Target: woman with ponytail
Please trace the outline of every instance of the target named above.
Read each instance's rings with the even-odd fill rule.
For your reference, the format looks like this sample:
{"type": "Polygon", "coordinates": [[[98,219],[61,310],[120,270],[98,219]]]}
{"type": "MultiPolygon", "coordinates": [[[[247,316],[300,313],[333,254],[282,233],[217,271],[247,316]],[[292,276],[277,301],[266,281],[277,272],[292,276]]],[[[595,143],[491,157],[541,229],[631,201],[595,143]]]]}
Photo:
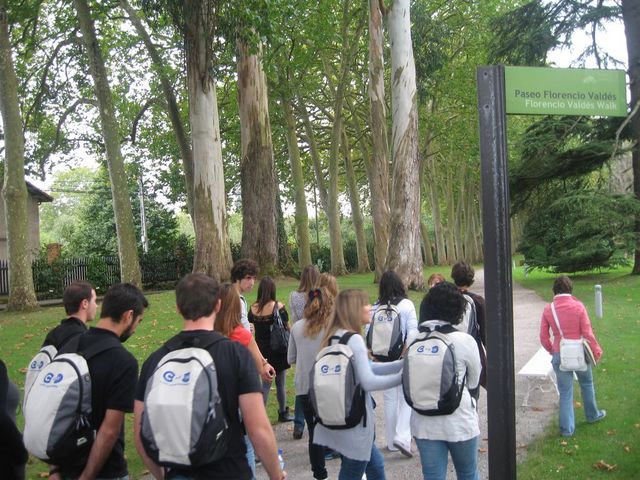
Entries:
{"type": "Polygon", "coordinates": [[[295,377],[296,401],[301,403],[309,435],[309,458],[314,478],[320,480],[328,478],[325,466],[325,447],[313,443],[315,421],[313,411],[309,397],[309,378],[316,356],[319,351],[333,307],[334,299],[326,289],[315,288],[308,292],[306,304],[303,311],[303,318],[292,326],[288,349],[288,363],[296,364],[295,377]]]}

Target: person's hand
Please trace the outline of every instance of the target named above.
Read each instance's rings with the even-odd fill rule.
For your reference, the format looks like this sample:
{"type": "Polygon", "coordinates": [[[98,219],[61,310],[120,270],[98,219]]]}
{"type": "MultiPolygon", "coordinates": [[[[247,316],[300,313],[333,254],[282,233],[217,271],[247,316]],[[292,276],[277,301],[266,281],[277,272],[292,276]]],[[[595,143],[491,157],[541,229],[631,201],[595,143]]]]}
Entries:
{"type": "Polygon", "coordinates": [[[273,366],[268,363],[267,362],[264,366],[263,370],[262,377],[265,382],[269,382],[273,380],[273,379],[276,374],[276,372],[273,366]]]}

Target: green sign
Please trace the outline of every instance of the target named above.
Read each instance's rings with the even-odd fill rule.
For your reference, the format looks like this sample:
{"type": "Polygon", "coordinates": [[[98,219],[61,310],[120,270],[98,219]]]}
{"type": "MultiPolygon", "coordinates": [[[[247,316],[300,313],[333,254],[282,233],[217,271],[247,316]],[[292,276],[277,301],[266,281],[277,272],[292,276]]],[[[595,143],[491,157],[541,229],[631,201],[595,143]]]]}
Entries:
{"type": "Polygon", "coordinates": [[[506,112],[514,114],[590,115],[595,116],[627,116],[625,72],[621,70],[573,69],[526,67],[505,67],[506,112]]]}

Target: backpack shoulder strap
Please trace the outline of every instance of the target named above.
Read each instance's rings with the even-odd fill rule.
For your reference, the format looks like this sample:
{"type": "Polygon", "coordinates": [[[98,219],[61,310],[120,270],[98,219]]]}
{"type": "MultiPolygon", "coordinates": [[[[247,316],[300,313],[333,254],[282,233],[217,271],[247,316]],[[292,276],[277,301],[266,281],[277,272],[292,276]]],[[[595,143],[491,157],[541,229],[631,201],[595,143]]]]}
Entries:
{"type": "Polygon", "coordinates": [[[447,334],[452,333],[457,331],[453,325],[449,324],[444,324],[446,325],[442,325],[436,326],[434,330],[444,334],[447,334]]]}
{"type": "Polygon", "coordinates": [[[357,334],[354,332],[345,332],[347,333],[343,334],[339,341],[340,344],[346,345],[351,337],[357,334]]]}

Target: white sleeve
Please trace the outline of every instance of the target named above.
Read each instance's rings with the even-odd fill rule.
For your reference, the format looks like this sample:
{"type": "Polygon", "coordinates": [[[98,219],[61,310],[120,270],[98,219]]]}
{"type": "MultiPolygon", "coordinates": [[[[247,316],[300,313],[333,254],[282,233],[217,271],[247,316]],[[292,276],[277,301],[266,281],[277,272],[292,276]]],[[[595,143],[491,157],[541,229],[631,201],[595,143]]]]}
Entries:
{"type": "Polygon", "coordinates": [[[287,355],[287,362],[291,365],[297,363],[297,349],[296,345],[295,338],[298,333],[300,329],[299,326],[302,325],[301,322],[299,322],[293,325],[289,339],[287,355]]]}
{"type": "Polygon", "coordinates": [[[463,350],[464,352],[464,356],[463,361],[465,362],[467,371],[467,384],[470,389],[474,389],[478,387],[481,370],[481,362],[477,344],[474,338],[464,332],[462,335],[459,335],[464,346],[463,350]]]}
{"type": "Polygon", "coordinates": [[[400,302],[402,303],[401,319],[405,322],[406,334],[406,340],[405,345],[409,345],[416,337],[418,333],[418,326],[416,310],[412,300],[407,298],[400,302]]]}

